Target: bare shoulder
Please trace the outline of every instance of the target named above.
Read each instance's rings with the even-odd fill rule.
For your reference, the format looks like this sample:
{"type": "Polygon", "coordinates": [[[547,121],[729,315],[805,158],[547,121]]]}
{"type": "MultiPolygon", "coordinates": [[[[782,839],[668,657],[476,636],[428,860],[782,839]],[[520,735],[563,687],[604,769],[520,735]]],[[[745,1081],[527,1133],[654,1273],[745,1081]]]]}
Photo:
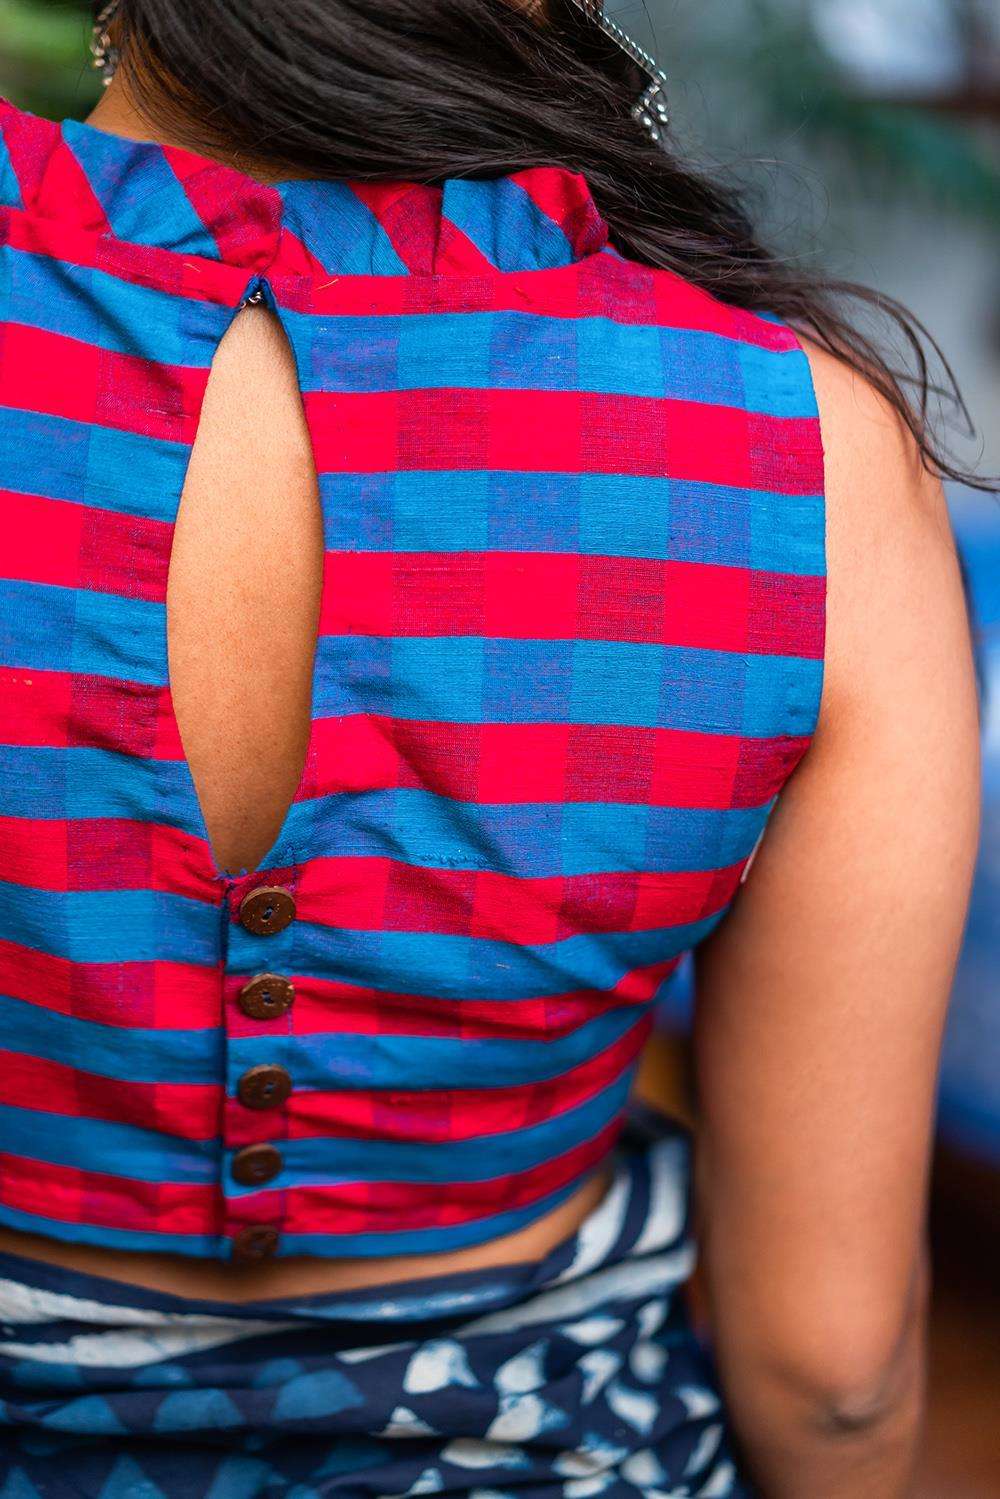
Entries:
{"type": "Polygon", "coordinates": [[[831,524],[892,543],[901,526],[905,534],[926,531],[948,550],[952,549],[951,533],[941,482],[925,468],[918,446],[898,412],[866,376],[809,340],[801,340],[809,361],[819,408],[825,455],[828,498],[832,501],[831,524]],[[871,503],[877,495],[881,503],[871,503]]]}
{"type": "Polygon", "coordinates": [[[962,672],[968,652],[968,623],[955,545],[941,481],[924,466],[918,445],[897,411],[866,377],[809,340],[801,340],[810,363],[820,416],[826,473],[828,591],[825,714],[836,711],[836,703],[868,691],[883,695],[893,677],[906,667],[896,686],[915,678],[916,655],[923,652],[926,665],[947,659],[962,672]]]}

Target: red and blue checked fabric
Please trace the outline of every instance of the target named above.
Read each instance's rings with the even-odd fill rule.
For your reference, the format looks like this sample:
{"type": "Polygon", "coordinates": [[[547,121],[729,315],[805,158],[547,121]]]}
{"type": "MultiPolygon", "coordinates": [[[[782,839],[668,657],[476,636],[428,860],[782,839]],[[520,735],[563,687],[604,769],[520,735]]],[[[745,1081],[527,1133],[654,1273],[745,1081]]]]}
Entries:
{"type": "Polygon", "coordinates": [[[734,309],[615,250],[583,177],[555,166],[434,186],[327,181],[265,185],[199,156],[0,107],[0,1223],[66,1240],[223,1257],[248,1224],[280,1230],[279,1254],[361,1255],[451,1249],[515,1230],[558,1203],[612,1146],[657,996],[678,963],[722,918],[781,788],[811,741],[822,683],[825,580],[822,446],[807,360],[788,326],[734,309]],[[319,471],[326,553],[309,748],[300,784],[273,847],[253,872],[217,870],[172,710],[166,659],[165,588],[175,518],[213,354],[244,299],[258,289],[280,319],[294,354],[319,471]],[[296,918],[278,934],[255,936],[236,920],[241,897],[263,883],[293,891],[296,918]],[[235,1002],[248,978],[265,970],[292,978],[295,1002],[280,1019],[252,1020],[235,1002]],[[245,1108],[236,1084],[256,1064],[286,1067],[294,1086],[280,1109],[245,1108]],[[232,1156],[254,1141],[280,1146],[281,1172],[263,1188],[234,1182],[232,1156]]]}

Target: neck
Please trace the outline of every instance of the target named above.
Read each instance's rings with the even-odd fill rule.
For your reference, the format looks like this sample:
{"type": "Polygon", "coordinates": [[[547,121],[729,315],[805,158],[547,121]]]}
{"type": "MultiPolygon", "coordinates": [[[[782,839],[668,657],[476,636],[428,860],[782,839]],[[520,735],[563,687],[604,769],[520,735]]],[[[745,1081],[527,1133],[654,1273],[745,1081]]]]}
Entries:
{"type": "MultiPolygon", "coordinates": [[[[106,132],[129,140],[154,143],[167,146],[184,147],[187,143],[158,127],[135,103],[120,73],[104,91],[98,103],[87,117],[87,123],[106,132]]],[[[263,164],[246,162],[233,156],[223,162],[263,182],[278,180],[278,174],[263,164]]],[[[286,177],[295,174],[285,171],[279,175],[286,177]]]]}
{"type": "Polygon", "coordinates": [[[138,141],[154,141],[160,144],[171,145],[177,143],[166,138],[138,108],[133,102],[120,77],[115,77],[103,93],[97,105],[87,118],[87,123],[111,134],[138,141]]]}

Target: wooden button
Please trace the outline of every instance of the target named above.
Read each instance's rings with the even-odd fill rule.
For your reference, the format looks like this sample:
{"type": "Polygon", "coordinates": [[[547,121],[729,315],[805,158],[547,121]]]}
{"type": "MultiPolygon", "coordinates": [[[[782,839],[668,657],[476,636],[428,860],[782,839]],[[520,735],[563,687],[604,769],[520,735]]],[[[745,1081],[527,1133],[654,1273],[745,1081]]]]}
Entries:
{"type": "Polygon", "coordinates": [[[265,1225],[248,1225],[237,1233],[232,1242],[232,1258],[236,1264],[256,1264],[271,1258],[276,1252],[279,1241],[278,1229],[265,1225]]]}
{"type": "Polygon", "coordinates": [[[233,1156],[231,1165],[232,1175],[237,1184],[248,1186],[260,1186],[274,1179],[282,1169],[283,1161],[281,1153],[272,1145],[265,1143],[260,1143],[243,1148],[233,1156]]]}
{"type": "Polygon", "coordinates": [[[294,898],[284,886],[257,886],[245,894],[240,903],[239,920],[245,929],[255,935],[270,935],[284,930],[294,918],[296,909],[294,898]]]}
{"type": "Polygon", "coordinates": [[[291,1076],[283,1066],[272,1064],[261,1064],[251,1068],[240,1077],[237,1086],[238,1097],[245,1106],[259,1111],[278,1107],[286,1101],[292,1090],[291,1076]]]}
{"type": "Polygon", "coordinates": [[[240,1009],[245,1015],[258,1020],[276,1019],[286,1013],[291,1006],[294,998],[294,986],[288,978],[272,973],[262,973],[250,980],[240,991],[237,1000],[240,1009]]]}

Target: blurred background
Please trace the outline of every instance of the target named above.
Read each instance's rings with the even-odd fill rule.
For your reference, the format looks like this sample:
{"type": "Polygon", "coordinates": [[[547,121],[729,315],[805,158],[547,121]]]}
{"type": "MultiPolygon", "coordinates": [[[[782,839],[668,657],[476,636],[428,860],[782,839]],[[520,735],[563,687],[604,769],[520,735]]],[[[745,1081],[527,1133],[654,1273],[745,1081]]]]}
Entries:
{"type": "MultiPolygon", "coordinates": [[[[953,450],[965,466],[1000,474],[1000,0],[608,0],[608,10],[669,72],[673,131],[693,156],[748,191],[769,237],[785,254],[817,259],[837,274],[866,282],[906,302],[941,343],[961,382],[974,431],[951,414],[948,429],[953,450]]],[[[1000,501],[953,485],[949,496],[970,590],[983,688],[985,811],[978,877],[943,1057],[932,1214],[935,1268],[930,1417],[919,1499],[1000,1499],[1000,501]]],[[[48,117],[85,116],[99,93],[86,56],[87,23],[84,0],[0,0],[0,93],[48,117]]],[[[685,1038],[691,985],[687,976],[664,999],[658,1043],[650,1056],[644,1083],[683,1113],[690,1109],[685,1038]]]]}

